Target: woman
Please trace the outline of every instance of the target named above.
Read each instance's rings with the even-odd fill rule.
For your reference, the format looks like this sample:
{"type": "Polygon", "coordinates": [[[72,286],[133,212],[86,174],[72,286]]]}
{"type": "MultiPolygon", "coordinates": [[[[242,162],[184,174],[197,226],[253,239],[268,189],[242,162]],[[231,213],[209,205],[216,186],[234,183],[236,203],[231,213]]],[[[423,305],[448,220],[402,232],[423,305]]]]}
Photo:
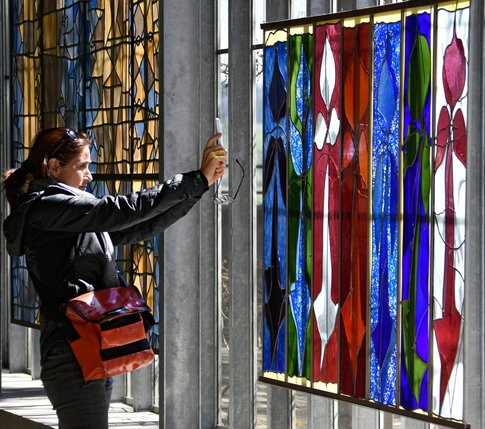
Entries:
{"type": "MultiPolygon", "coordinates": [[[[98,199],[86,192],[87,184],[93,180],[90,171],[90,141],[84,133],[65,128],[54,128],[41,131],[36,135],[28,156],[20,168],[7,171],[3,178],[3,186],[12,209],[3,226],[9,253],[16,256],[26,255],[27,266],[34,283],[42,283],[43,293],[49,293],[51,303],[61,304],[76,296],[95,289],[117,286],[119,281],[114,256],[114,245],[138,242],[157,234],[187,213],[215,181],[224,174],[226,154],[221,145],[214,145],[220,134],[211,137],[205,148],[200,169],[176,176],[171,180],[150,189],[122,196],[107,196],[98,199]]],[[[60,429],[108,429],[108,414],[112,385],[111,379],[106,379],[84,382],[81,371],[59,324],[55,309],[45,301],[41,305],[41,378],[47,394],[58,416],[60,429]]]]}

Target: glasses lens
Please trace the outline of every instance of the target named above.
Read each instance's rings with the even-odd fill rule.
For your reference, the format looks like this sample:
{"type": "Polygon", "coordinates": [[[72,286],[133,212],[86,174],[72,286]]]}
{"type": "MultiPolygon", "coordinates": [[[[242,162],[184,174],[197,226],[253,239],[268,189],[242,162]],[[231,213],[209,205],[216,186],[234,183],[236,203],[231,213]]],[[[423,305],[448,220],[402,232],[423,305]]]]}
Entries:
{"type": "Polygon", "coordinates": [[[245,175],[245,171],[238,159],[236,159],[236,163],[237,163],[241,170],[242,174],[240,181],[235,194],[234,193],[234,196],[227,195],[229,194],[218,195],[219,186],[221,182],[221,178],[217,183],[215,193],[217,194],[213,198],[214,203],[221,205],[227,205],[232,204],[235,200],[241,187],[245,175]]]}
{"type": "Polygon", "coordinates": [[[71,129],[67,129],[66,134],[68,136],[73,140],[75,140],[79,138],[79,136],[77,132],[71,129]]]}
{"type": "Polygon", "coordinates": [[[228,195],[222,195],[218,197],[214,197],[213,200],[216,204],[221,205],[228,205],[234,202],[234,198],[228,195]]]}

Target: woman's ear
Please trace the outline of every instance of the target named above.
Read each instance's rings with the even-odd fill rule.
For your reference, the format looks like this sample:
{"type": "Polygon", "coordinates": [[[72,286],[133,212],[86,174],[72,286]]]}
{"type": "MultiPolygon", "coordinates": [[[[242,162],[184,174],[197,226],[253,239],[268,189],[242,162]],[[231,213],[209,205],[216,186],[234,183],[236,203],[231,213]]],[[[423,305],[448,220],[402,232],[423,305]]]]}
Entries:
{"type": "Polygon", "coordinates": [[[58,159],[54,158],[50,158],[47,163],[47,177],[49,178],[56,179],[60,168],[60,164],[58,159]]]}

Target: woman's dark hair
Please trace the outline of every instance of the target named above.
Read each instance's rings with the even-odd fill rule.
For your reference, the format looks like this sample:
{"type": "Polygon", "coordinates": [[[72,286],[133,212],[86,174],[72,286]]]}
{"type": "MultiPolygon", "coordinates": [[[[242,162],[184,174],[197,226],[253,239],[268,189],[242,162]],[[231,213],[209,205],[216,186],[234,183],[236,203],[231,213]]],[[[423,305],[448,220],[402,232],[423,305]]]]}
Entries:
{"type": "Polygon", "coordinates": [[[90,141],[86,134],[74,131],[68,128],[50,128],[38,132],[35,137],[27,159],[23,161],[20,168],[7,170],[3,173],[2,184],[5,191],[6,197],[10,205],[15,205],[19,197],[23,194],[27,192],[30,181],[41,178],[47,178],[47,163],[49,159],[56,158],[62,166],[67,164],[78,155],[85,146],[90,144],[90,141]]]}

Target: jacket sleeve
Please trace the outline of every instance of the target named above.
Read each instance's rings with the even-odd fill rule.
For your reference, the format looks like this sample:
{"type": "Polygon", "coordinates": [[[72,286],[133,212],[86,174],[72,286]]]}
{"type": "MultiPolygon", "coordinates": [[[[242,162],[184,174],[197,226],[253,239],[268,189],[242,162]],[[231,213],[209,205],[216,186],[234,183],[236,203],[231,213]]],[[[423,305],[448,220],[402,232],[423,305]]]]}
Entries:
{"type": "Polygon", "coordinates": [[[177,175],[171,180],[152,188],[138,192],[120,196],[106,196],[100,199],[77,195],[76,193],[63,193],[46,191],[44,195],[36,201],[28,220],[30,225],[41,230],[63,232],[107,232],[124,230],[146,222],[166,212],[181,203],[202,195],[208,189],[206,177],[199,171],[177,175]]]}
{"type": "Polygon", "coordinates": [[[190,210],[200,199],[202,195],[198,195],[179,203],[163,213],[147,221],[138,224],[129,228],[117,231],[113,231],[109,232],[112,241],[114,245],[128,244],[137,243],[149,239],[155,235],[159,234],[175,222],[187,214],[190,210]]]}

